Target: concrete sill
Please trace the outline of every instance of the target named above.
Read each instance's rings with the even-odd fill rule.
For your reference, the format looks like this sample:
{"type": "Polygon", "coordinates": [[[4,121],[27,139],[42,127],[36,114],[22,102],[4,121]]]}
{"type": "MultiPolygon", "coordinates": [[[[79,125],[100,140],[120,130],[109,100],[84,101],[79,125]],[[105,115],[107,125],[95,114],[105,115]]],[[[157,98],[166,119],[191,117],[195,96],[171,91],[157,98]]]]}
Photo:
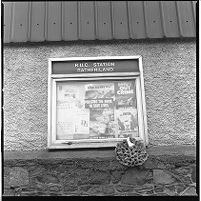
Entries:
{"type": "MultiPolygon", "coordinates": [[[[114,148],[109,148],[111,149],[91,149],[63,150],[47,151],[49,150],[29,151],[4,151],[4,160],[22,159],[26,160],[35,159],[55,159],[53,158],[62,159],[93,159],[97,158],[104,159],[115,158],[115,155],[114,148]]],[[[173,145],[169,146],[160,146],[147,148],[147,153],[152,157],[168,156],[172,157],[177,156],[183,156],[193,158],[197,157],[196,156],[196,147],[194,146],[188,145],[183,145],[175,146],[177,145],[173,145]]]]}

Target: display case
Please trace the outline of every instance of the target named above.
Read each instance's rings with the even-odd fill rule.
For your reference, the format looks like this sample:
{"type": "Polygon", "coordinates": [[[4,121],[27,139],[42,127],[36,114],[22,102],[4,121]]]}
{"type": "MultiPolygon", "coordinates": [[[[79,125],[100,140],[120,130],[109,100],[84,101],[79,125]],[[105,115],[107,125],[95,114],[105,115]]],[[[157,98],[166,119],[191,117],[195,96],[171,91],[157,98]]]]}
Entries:
{"type": "Polygon", "coordinates": [[[147,146],[148,143],[145,98],[142,64],[142,56],[113,56],[111,57],[92,57],[54,58],[49,58],[48,99],[48,149],[88,148],[111,147],[116,146],[116,143],[128,137],[133,137],[137,139],[141,139],[147,146]]]}

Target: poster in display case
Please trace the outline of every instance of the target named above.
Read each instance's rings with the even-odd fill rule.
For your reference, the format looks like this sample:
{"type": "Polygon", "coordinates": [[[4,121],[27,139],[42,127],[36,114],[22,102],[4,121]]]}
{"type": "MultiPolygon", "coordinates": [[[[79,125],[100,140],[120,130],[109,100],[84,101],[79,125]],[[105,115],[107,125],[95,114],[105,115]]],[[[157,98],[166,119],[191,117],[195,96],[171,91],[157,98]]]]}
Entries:
{"type": "Polygon", "coordinates": [[[146,121],[144,99],[142,76],[140,72],[139,61],[140,57],[118,58],[100,58],[98,61],[93,58],[85,58],[84,62],[80,59],[76,58],[68,59],[49,59],[49,123],[48,148],[53,149],[60,148],[111,147],[116,145],[116,143],[128,137],[133,137],[142,139],[147,144],[146,129],[146,121]]]}

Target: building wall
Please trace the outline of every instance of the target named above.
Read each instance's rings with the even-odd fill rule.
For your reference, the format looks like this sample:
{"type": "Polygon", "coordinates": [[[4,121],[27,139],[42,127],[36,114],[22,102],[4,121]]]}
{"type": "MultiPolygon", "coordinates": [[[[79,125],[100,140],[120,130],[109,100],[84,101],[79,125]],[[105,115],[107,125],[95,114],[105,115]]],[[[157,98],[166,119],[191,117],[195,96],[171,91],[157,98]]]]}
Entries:
{"type": "Polygon", "coordinates": [[[150,41],[149,40],[139,41],[120,41],[100,42],[96,41],[86,42],[73,42],[43,43],[8,45],[4,47],[4,126],[4,150],[9,151],[22,151],[45,150],[47,146],[47,109],[48,75],[48,58],[57,57],[64,57],[111,56],[126,56],[141,55],[143,59],[144,78],[149,142],[150,145],[194,145],[196,140],[195,121],[195,110],[196,82],[195,78],[196,68],[196,56],[195,39],[181,40],[175,40],[150,41]]]}

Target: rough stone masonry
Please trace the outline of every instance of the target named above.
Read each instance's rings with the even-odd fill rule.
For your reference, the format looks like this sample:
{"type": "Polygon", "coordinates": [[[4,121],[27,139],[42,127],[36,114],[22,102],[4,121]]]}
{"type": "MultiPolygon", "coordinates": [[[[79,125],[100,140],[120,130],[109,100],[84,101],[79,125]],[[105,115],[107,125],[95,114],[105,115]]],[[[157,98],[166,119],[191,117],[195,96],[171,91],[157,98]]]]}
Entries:
{"type": "Polygon", "coordinates": [[[4,163],[4,196],[42,196],[46,195],[67,196],[131,196],[187,196],[185,195],[197,196],[196,189],[196,160],[192,153],[189,154],[189,150],[185,155],[184,146],[180,151],[184,154],[180,154],[174,151],[172,153],[166,150],[167,155],[157,154],[160,152],[164,152],[164,150],[153,148],[147,161],[142,166],[129,168],[120,164],[114,157],[100,158],[66,158],[64,157],[46,158],[44,153],[42,157],[32,157],[32,159],[15,158],[7,153],[7,158],[4,163]]]}

